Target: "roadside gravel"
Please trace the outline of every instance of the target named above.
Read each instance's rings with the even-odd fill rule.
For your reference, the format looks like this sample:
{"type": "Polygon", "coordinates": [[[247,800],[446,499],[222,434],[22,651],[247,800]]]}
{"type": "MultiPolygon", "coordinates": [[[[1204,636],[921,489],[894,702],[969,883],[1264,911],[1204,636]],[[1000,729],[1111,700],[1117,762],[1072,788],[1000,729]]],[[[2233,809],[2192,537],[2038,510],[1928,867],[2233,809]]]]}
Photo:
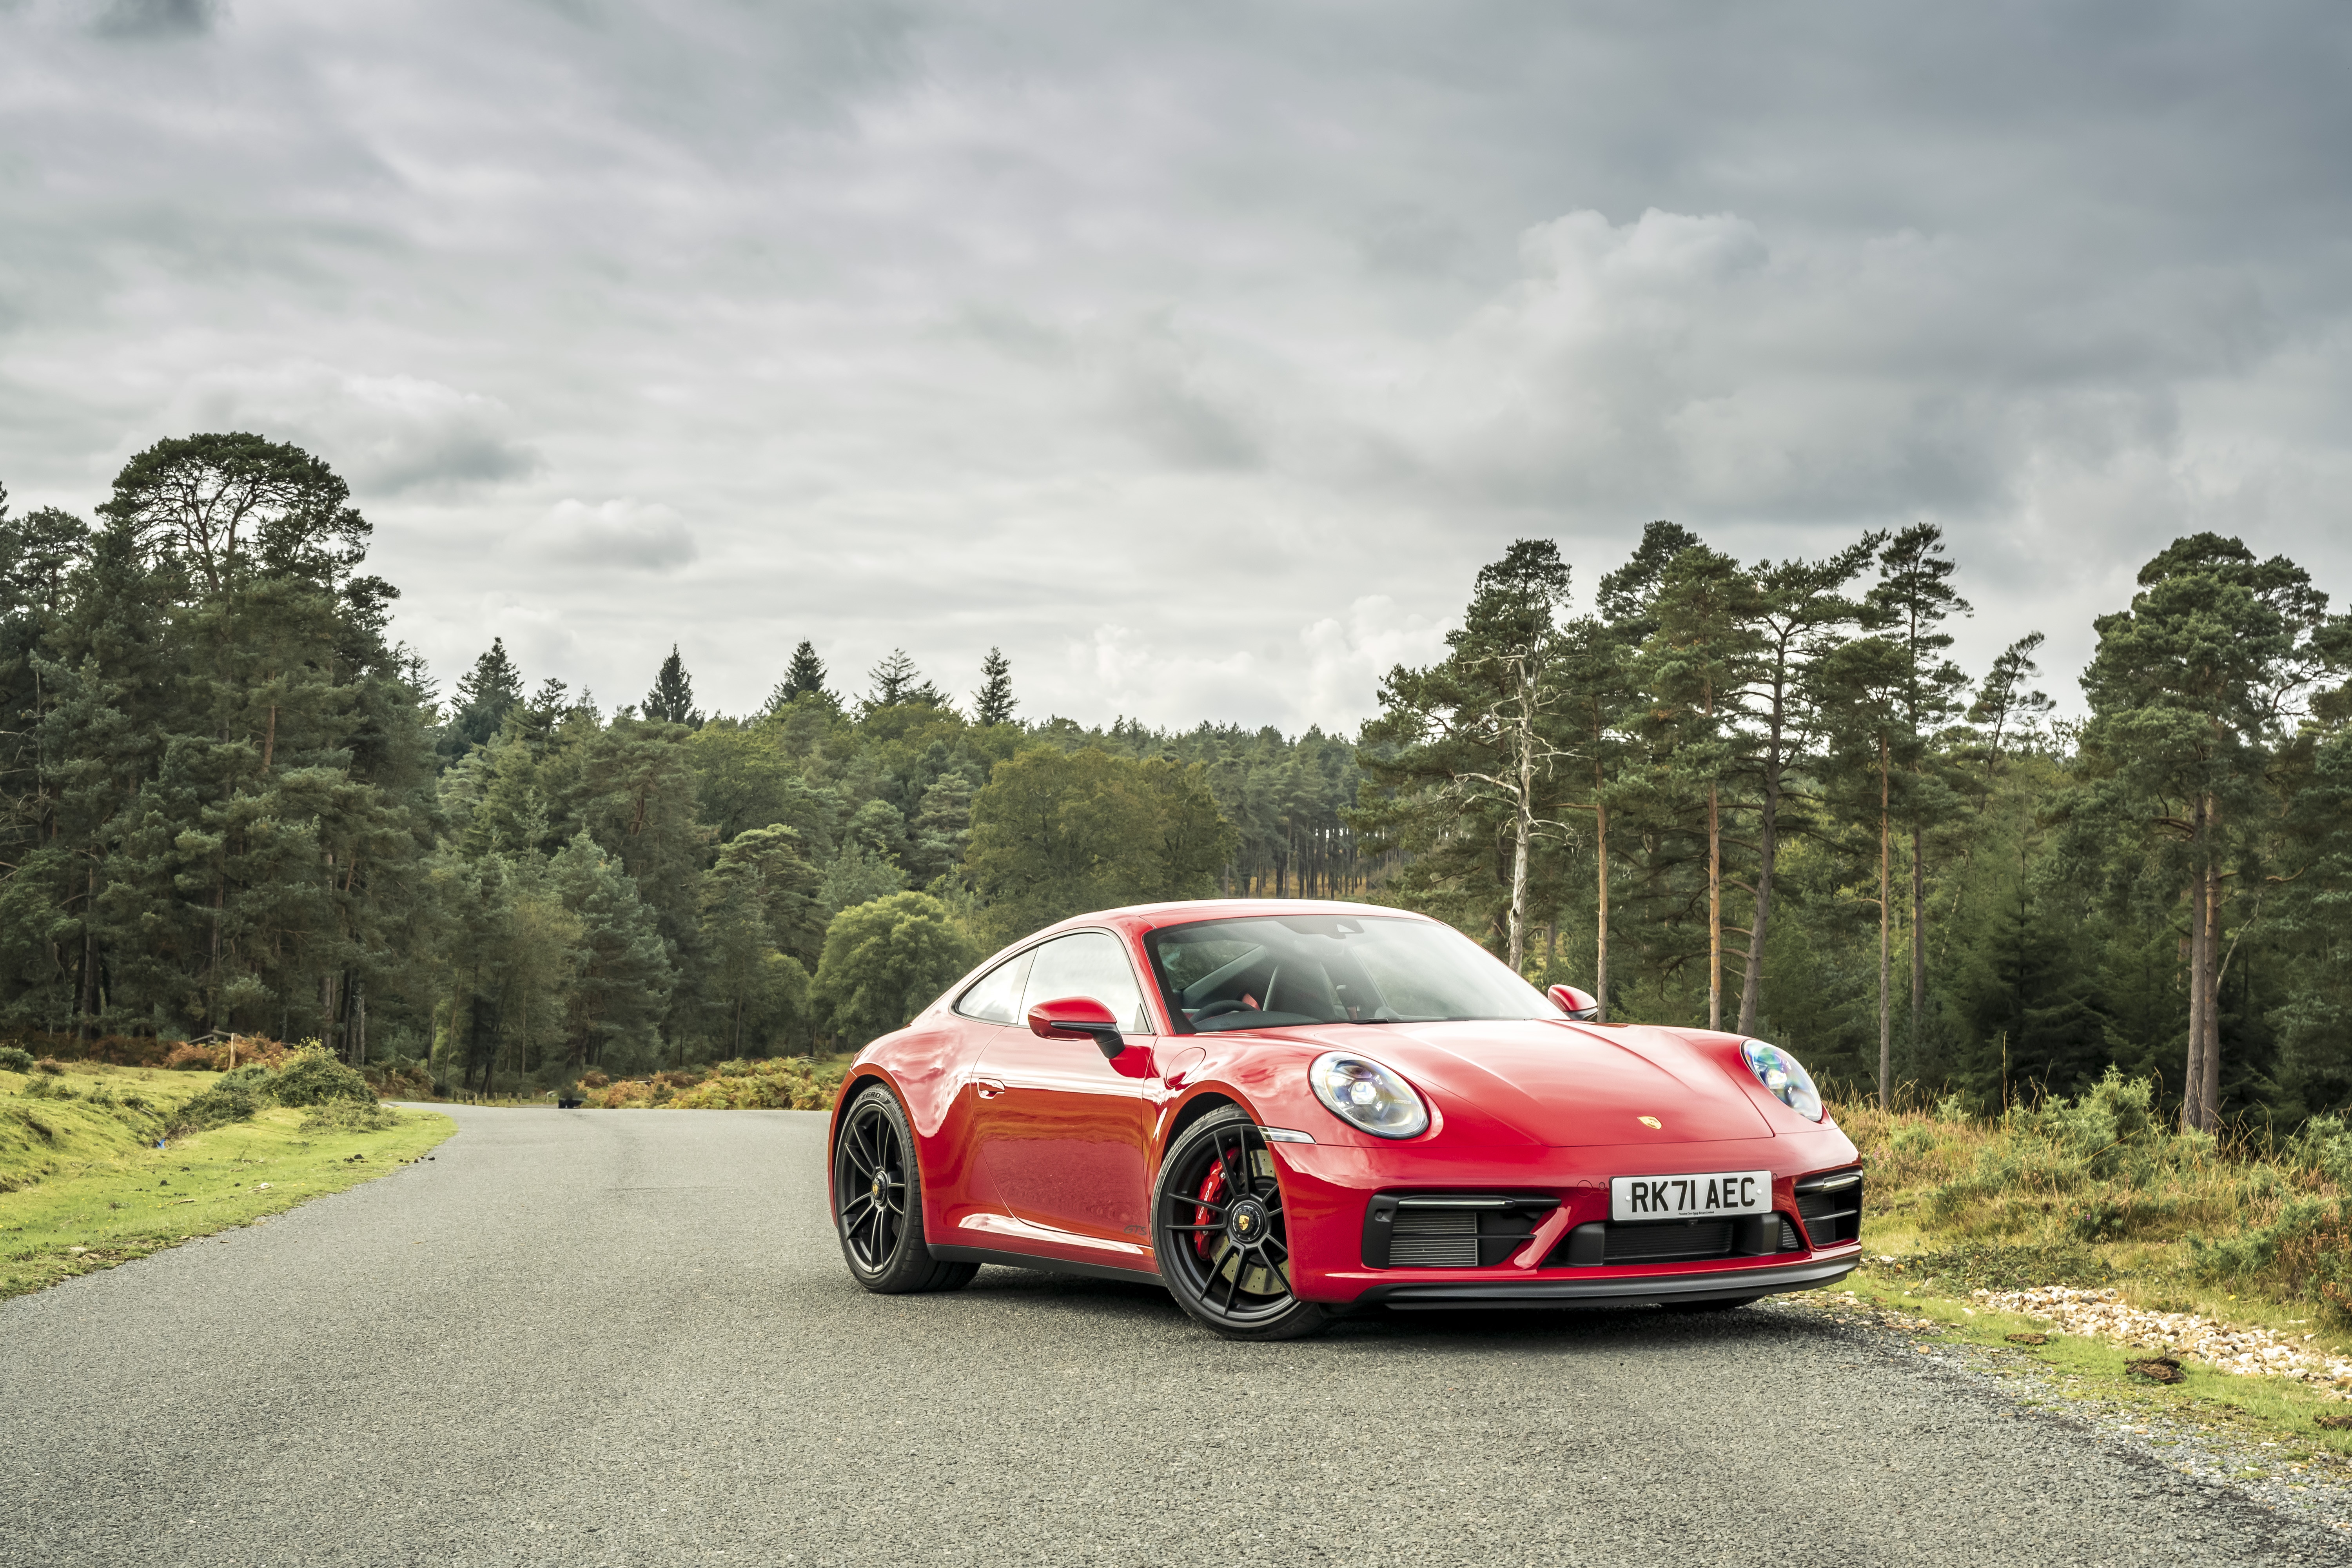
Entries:
{"type": "Polygon", "coordinates": [[[2160,1350],[2195,1357],[2220,1371],[2235,1375],[2275,1375],[2305,1382],[2330,1397],[2352,1400],[2352,1360],[2320,1354],[2267,1330],[2230,1325],[2199,1314],[2147,1310],[2127,1305],[2116,1289],[2055,1287],[2005,1292],[1973,1290],[1970,1298],[1988,1309],[2050,1321],[2065,1332],[2101,1339],[2121,1345],[2160,1350]]]}
{"type": "Polygon", "coordinates": [[[1893,1329],[1789,1303],[1720,1312],[1369,1316],[1302,1345],[1234,1345],[1203,1335],[1157,1289],[992,1268],[953,1296],[874,1299],[848,1282],[823,1210],[823,1116],[807,1112],[452,1110],[462,1130],[429,1160],[279,1217],[0,1305],[0,1563],[51,1565],[761,1564],[1454,1564],[1730,1565],[2308,1564],[2352,1563],[2352,1537],[2013,1394],[1959,1354],[1911,1352],[1893,1329]]]}
{"type": "MultiPolygon", "coordinates": [[[[2210,1492],[2227,1492],[2337,1536],[2343,1561],[2352,1564],[2352,1466],[2324,1454],[2299,1463],[2290,1443],[2234,1434],[2210,1422],[2199,1423],[2152,1414],[2145,1406],[2107,1398],[2022,1350],[1945,1341],[1939,1323],[1871,1305],[1839,1291],[1787,1297],[1753,1310],[1794,1313],[1833,1322],[1840,1332],[1922,1376],[1945,1379],[1971,1396],[2003,1401],[2078,1432],[2083,1438],[2167,1468],[2210,1492]]],[[[2067,1326],[2064,1332],[2085,1333],[2089,1328],[2067,1326]]],[[[1996,1310],[2026,1310],[1996,1303],[1996,1310]]]]}

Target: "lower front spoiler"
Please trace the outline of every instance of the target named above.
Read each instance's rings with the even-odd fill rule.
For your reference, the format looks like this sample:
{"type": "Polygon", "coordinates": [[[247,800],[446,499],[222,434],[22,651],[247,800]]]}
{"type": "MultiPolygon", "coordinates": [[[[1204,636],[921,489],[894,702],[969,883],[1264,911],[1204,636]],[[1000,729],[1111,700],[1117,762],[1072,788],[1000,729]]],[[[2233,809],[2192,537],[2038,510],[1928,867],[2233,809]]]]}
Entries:
{"type": "Polygon", "coordinates": [[[1685,1305],[1751,1300],[1769,1294],[1815,1288],[1837,1282],[1854,1269],[1862,1259],[1857,1256],[1756,1269],[1717,1270],[1696,1274],[1584,1279],[1552,1278],[1527,1280],[1404,1283],[1370,1288],[1355,1300],[1363,1305],[1378,1304],[1399,1310],[1584,1308],[1685,1305]]]}

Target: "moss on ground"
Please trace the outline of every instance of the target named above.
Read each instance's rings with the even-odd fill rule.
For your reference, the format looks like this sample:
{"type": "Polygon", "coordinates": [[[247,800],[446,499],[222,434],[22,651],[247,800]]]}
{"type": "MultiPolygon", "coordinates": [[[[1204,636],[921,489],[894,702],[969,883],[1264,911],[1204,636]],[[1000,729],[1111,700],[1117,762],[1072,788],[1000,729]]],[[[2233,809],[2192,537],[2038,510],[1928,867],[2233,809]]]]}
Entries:
{"type": "Polygon", "coordinates": [[[268,1106],[247,1120],[183,1136],[166,1134],[182,1108],[218,1083],[222,1075],[75,1063],[56,1073],[0,1071],[0,1297],[12,1296],[268,1215],[384,1173],[426,1152],[456,1131],[450,1119],[434,1113],[399,1112],[375,1129],[371,1110],[268,1106]]]}

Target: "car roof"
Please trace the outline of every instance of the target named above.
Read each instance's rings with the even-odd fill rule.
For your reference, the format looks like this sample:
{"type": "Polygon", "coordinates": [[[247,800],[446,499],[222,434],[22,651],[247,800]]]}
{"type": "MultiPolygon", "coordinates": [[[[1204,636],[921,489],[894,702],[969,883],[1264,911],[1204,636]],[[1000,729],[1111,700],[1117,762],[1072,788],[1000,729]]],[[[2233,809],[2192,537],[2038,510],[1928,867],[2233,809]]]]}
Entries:
{"type": "Polygon", "coordinates": [[[1123,907],[1071,917],[1033,935],[1092,926],[1113,925],[1135,933],[1207,920],[1304,914],[1348,914],[1410,920],[1435,924],[1427,916],[1395,907],[1339,900],[1255,899],[1222,899],[1171,901],[1123,907]]]}

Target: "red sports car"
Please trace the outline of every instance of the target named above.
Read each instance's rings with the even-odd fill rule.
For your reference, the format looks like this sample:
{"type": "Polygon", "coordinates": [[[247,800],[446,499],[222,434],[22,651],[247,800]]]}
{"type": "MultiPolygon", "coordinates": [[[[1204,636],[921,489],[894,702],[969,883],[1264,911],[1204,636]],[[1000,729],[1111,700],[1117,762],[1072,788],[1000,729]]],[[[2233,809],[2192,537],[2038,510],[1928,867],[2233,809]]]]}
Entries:
{"type": "Polygon", "coordinates": [[[1808,1074],[1786,1051],[1731,1034],[1590,1022],[1591,998],[1562,985],[1547,997],[1448,925],[1391,909],[1336,902],[1223,900],[1152,905],[1076,917],[1015,943],[855,1058],[832,1119],[832,1202],[844,1253],[857,1281],[879,1293],[959,1288],[985,1262],[1155,1282],[1216,1333],[1271,1340],[1309,1334],[1347,1307],[1727,1306],[1840,1279],[1858,1264],[1863,1178],[1854,1147],[1829,1118],[1808,1074]]]}

